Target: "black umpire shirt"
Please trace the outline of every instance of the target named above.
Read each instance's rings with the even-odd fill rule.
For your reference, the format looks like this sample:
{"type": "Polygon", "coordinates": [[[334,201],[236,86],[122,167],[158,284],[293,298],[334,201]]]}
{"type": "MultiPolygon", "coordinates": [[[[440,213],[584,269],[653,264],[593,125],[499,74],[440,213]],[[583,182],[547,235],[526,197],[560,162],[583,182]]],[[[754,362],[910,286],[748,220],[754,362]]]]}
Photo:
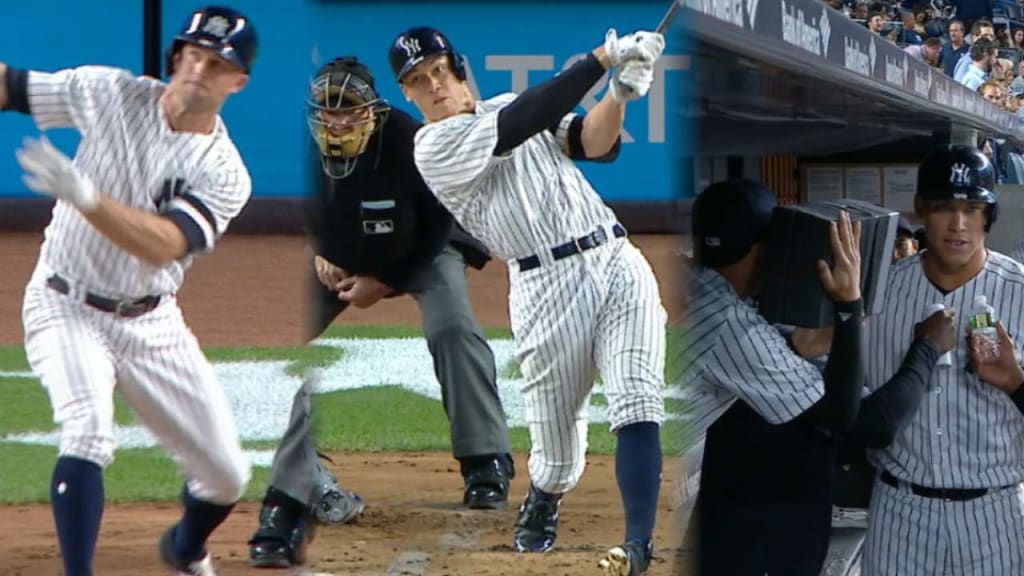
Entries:
{"type": "Polygon", "coordinates": [[[417,270],[431,262],[448,242],[461,251],[469,264],[481,269],[489,258],[484,247],[460,228],[423,181],[415,165],[413,153],[414,136],[421,124],[405,112],[392,108],[382,127],[374,133],[351,174],[341,179],[332,179],[324,174],[317,158],[316,169],[317,193],[307,205],[307,220],[317,253],[330,262],[354,274],[372,276],[401,293],[405,290],[417,270]]]}

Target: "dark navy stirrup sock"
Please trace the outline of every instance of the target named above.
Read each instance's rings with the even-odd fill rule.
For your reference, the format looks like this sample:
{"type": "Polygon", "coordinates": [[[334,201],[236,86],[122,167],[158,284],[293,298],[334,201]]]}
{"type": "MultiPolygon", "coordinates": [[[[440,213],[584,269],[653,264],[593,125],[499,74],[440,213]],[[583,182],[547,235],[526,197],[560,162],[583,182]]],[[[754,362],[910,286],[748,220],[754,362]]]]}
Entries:
{"type": "Polygon", "coordinates": [[[657,509],[662,461],[659,431],[659,426],[651,422],[641,422],[622,427],[617,434],[616,459],[615,465],[616,475],[623,502],[626,524],[626,540],[647,544],[652,538],[657,509]]]}
{"type": "Polygon", "coordinates": [[[219,505],[197,499],[189,492],[186,486],[183,490],[182,499],[184,507],[184,515],[175,528],[174,541],[175,556],[181,561],[190,562],[200,559],[206,554],[205,546],[206,542],[215,529],[227,519],[236,504],[219,505]]]}
{"type": "Polygon", "coordinates": [[[78,458],[65,456],[57,459],[50,486],[50,497],[64,568],[64,576],[92,576],[92,564],[104,508],[104,494],[102,469],[98,464],[78,458]]]}

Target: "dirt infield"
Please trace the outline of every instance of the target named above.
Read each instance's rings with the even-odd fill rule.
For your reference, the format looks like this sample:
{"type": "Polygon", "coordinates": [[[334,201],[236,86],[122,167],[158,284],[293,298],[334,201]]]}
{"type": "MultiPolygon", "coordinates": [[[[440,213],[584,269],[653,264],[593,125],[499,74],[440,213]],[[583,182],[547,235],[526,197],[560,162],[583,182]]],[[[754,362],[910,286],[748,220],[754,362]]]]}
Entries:
{"type": "MultiPolygon", "coordinates": [[[[557,551],[543,555],[515,555],[510,546],[515,509],[497,512],[472,512],[460,509],[461,481],[456,463],[446,454],[358,454],[333,454],[333,469],[346,487],[358,491],[368,503],[367,513],[354,525],[321,528],[311,549],[309,566],[300,571],[259,571],[246,567],[247,540],[257,523],[258,504],[242,504],[210,543],[222,576],[247,574],[446,575],[533,575],[570,576],[599,574],[595,563],[606,547],[620,540],[623,523],[611,457],[591,457],[582,482],[564,501],[557,551]]],[[[187,319],[204,346],[276,346],[301,344],[300,325],[304,276],[301,239],[293,236],[227,236],[213,254],[197,261],[179,297],[187,319]]],[[[178,516],[177,504],[107,506],[95,565],[98,576],[164,574],[155,555],[155,539],[178,516]]],[[[48,576],[61,573],[50,508],[43,506],[0,507],[0,576],[48,576]]],[[[20,305],[22,292],[37,256],[41,235],[0,235],[5,270],[0,288],[0,344],[21,343],[20,305]]],[[[670,459],[665,466],[658,525],[656,559],[649,576],[672,575],[680,546],[677,513],[673,507],[678,491],[674,469],[678,463],[670,459]]],[[[470,271],[471,299],[482,325],[507,326],[507,273],[501,263],[493,262],[482,272],[470,271]]],[[[634,237],[656,271],[671,320],[679,314],[678,238],[667,236],[634,237]]],[[[366,310],[347,310],[338,321],[352,324],[419,325],[418,311],[410,298],[397,298],[366,310]]],[[[526,454],[519,454],[511,498],[517,503],[527,490],[526,454]]]]}

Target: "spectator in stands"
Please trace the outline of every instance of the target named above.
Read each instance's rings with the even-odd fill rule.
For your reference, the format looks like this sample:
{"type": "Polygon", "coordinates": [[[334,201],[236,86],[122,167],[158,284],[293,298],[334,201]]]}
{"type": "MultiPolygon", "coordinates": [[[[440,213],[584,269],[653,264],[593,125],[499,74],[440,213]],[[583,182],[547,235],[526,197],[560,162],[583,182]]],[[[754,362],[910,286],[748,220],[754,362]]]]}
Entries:
{"type": "Polygon", "coordinates": [[[961,56],[967,53],[971,46],[965,42],[964,33],[965,30],[963,22],[959,20],[953,20],[948,24],[949,43],[943,46],[939,61],[946,75],[953,77],[955,67],[961,56]]]}
{"type": "Polygon", "coordinates": [[[1024,94],[1024,58],[1022,58],[1018,65],[1018,74],[1009,85],[1009,91],[1013,96],[1018,97],[1024,94]]]}
{"type": "Polygon", "coordinates": [[[977,89],[977,92],[987,101],[997,106],[1003,107],[1004,95],[1004,91],[1002,85],[998,82],[994,80],[987,80],[980,85],[977,89]]]}
{"type": "Polygon", "coordinates": [[[916,21],[914,11],[900,6],[899,11],[901,19],[901,23],[896,32],[896,43],[903,45],[921,45],[924,39],[915,31],[916,21]]]}
{"type": "Polygon", "coordinates": [[[869,13],[866,24],[868,29],[874,33],[881,34],[885,23],[884,17],[882,12],[877,11],[869,13]]]}
{"type": "Polygon", "coordinates": [[[904,48],[904,52],[913,58],[920,60],[931,66],[937,66],[939,61],[939,56],[943,48],[941,40],[935,37],[928,37],[922,44],[914,45],[910,45],[904,48]]]}
{"type": "Polygon", "coordinates": [[[996,52],[994,41],[986,39],[982,39],[975,42],[972,46],[970,51],[970,55],[972,62],[968,69],[963,76],[959,83],[971,90],[976,90],[984,83],[989,80],[989,76],[996,58],[996,52]]]}
{"type": "Polygon", "coordinates": [[[862,1],[856,3],[851,10],[850,15],[851,19],[862,22],[867,23],[869,14],[868,3],[862,1]]]}
{"type": "Polygon", "coordinates": [[[1024,49],[1024,28],[1018,27],[1014,27],[1012,33],[1011,40],[1012,48],[1019,50],[1024,49]]]}
{"type": "MultiPolygon", "coordinates": [[[[994,27],[990,21],[980,20],[972,24],[970,38],[966,41],[972,45],[982,39],[987,39],[994,40],[995,36],[994,27]]],[[[960,82],[970,66],[972,61],[969,52],[963,54],[955,66],[953,77],[955,81],[960,82]]]]}
{"type": "Polygon", "coordinates": [[[993,18],[993,14],[994,0],[947,0],[947,4],[952,4],[955,8],[957,17],[963,21],[967,27],[971,27],[974,22],[980,20],[986,20],[990,22],[993,18]]]}

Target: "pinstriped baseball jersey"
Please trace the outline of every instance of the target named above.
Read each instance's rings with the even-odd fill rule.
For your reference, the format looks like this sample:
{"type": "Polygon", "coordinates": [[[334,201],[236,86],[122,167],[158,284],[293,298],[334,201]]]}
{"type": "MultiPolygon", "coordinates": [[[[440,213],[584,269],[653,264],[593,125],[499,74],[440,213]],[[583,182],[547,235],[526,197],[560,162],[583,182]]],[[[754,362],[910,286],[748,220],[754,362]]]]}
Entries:
{"type": "Polygon", "coordinates": [[[528,465],[532,484],[548,493],[565,493],[575,486],[584,470],[588,427],[587,409],[596,371],[601,374],[612,431],[639,422],[661,423],[664,417],[664,368],[666,312],[662,307],[656,279],[646,259],[630,241],[613,233],[614,216],[563,149],[572,115],[563,118],[554,135],[546,129],[500,157],[493,155],[498,139],[498,112],[516,97],[508,93],[476,104],[475,111],[425,125],[415,136],[415,161],[426,183],[461,224],[499,257],[509,260],[509,304],[511,325],[524,382],[523,389],[532,447],[528,465]],[[599,230],[605,233],[601,246],[555,261],[550,249],[599,230]],[[540,266],[522,271],[513,259],[537,255],[540,266]]]}
{"type": "MultiPolygon", "coordinates": [[[[987,488],[1024,482],[1024,419],[1007,394],[966,372],[967,354],[965,341],[961,338],[953,354],[953,366],[933,370],[928,395],[908,427],[896,436],[894,443],[887,449],[869,453],[873,463],[902,480],[930,487],[953,488],[987,488]]],[[[981,272],[960,287],[944,295],[923,273],[921,255],[906,258],[892,266],[883,313],[868,320],[866,339],[866,384],[871,391],[879,388],[896,373],[911,343],[915,324],[927,317],[926,308],[939,301],[956,313],[957,334],[964,334],[975,296],[984,294],[1014,340],[1018,357],[1024,357],[1024,266],[1004,255],[991,250],[981,272]]]]}
{"type": "Polygon", "coordinates": [[[680,351],[684,364],[683,381],[690,408],[688,431],[699,437],[738,399],[742,399],[770,423],[779,424],[792,420],[821,398],[824,392],[822,376],[818,368],[793,352],[777,329],[766,321],[751,304],[741,300],[727,280],[714,270],[698,267],[691,282],[690,301],[683,319],[685,334],[680,351]]]}
{"type": "MultiPolygon", "coordinates": [[[[29,100],[34,119],[40,130],[65,127],[77,129],[83,135],[74,162],[104,194],[125,205],[148,212],[162,212],[179,224],[198,251],[208,251],[249,199],[252,184],[249,175],[220,118],[212,135],[171,131],[158,101],[166,86],[158,80],[133,76],[126,71],[107,67],[90,66],[50,73],[30,72],[28,82],[29,100]]],[[[192,260],[191,255],[159,267],[147,263],[116,246],[98,231],[70,204],[58,200],[45,235],[41,258],[64,276],[112,298],[137,298],[152,294],[176,293],[192,260]]]]}
{"type": "Polygon", "coordinates": [[[500,110],[517,97],[512,92],[477,102],[475,114],[464,114],[426,125],[417,132],[415,143],[416,162],[426,182],[439,196],[442,202],[467,230],[483,242],[498,256],[506,260],[528,256],[589,233],[602,224],[615,220],[615,215],[604,203],[570,158],[561,152],[573,114],[568,115],[561,121],[556,134],[545,131],[529,139],[504,157],[495,157],[493,152],[497,137],[497,118],[500,110]]]}

